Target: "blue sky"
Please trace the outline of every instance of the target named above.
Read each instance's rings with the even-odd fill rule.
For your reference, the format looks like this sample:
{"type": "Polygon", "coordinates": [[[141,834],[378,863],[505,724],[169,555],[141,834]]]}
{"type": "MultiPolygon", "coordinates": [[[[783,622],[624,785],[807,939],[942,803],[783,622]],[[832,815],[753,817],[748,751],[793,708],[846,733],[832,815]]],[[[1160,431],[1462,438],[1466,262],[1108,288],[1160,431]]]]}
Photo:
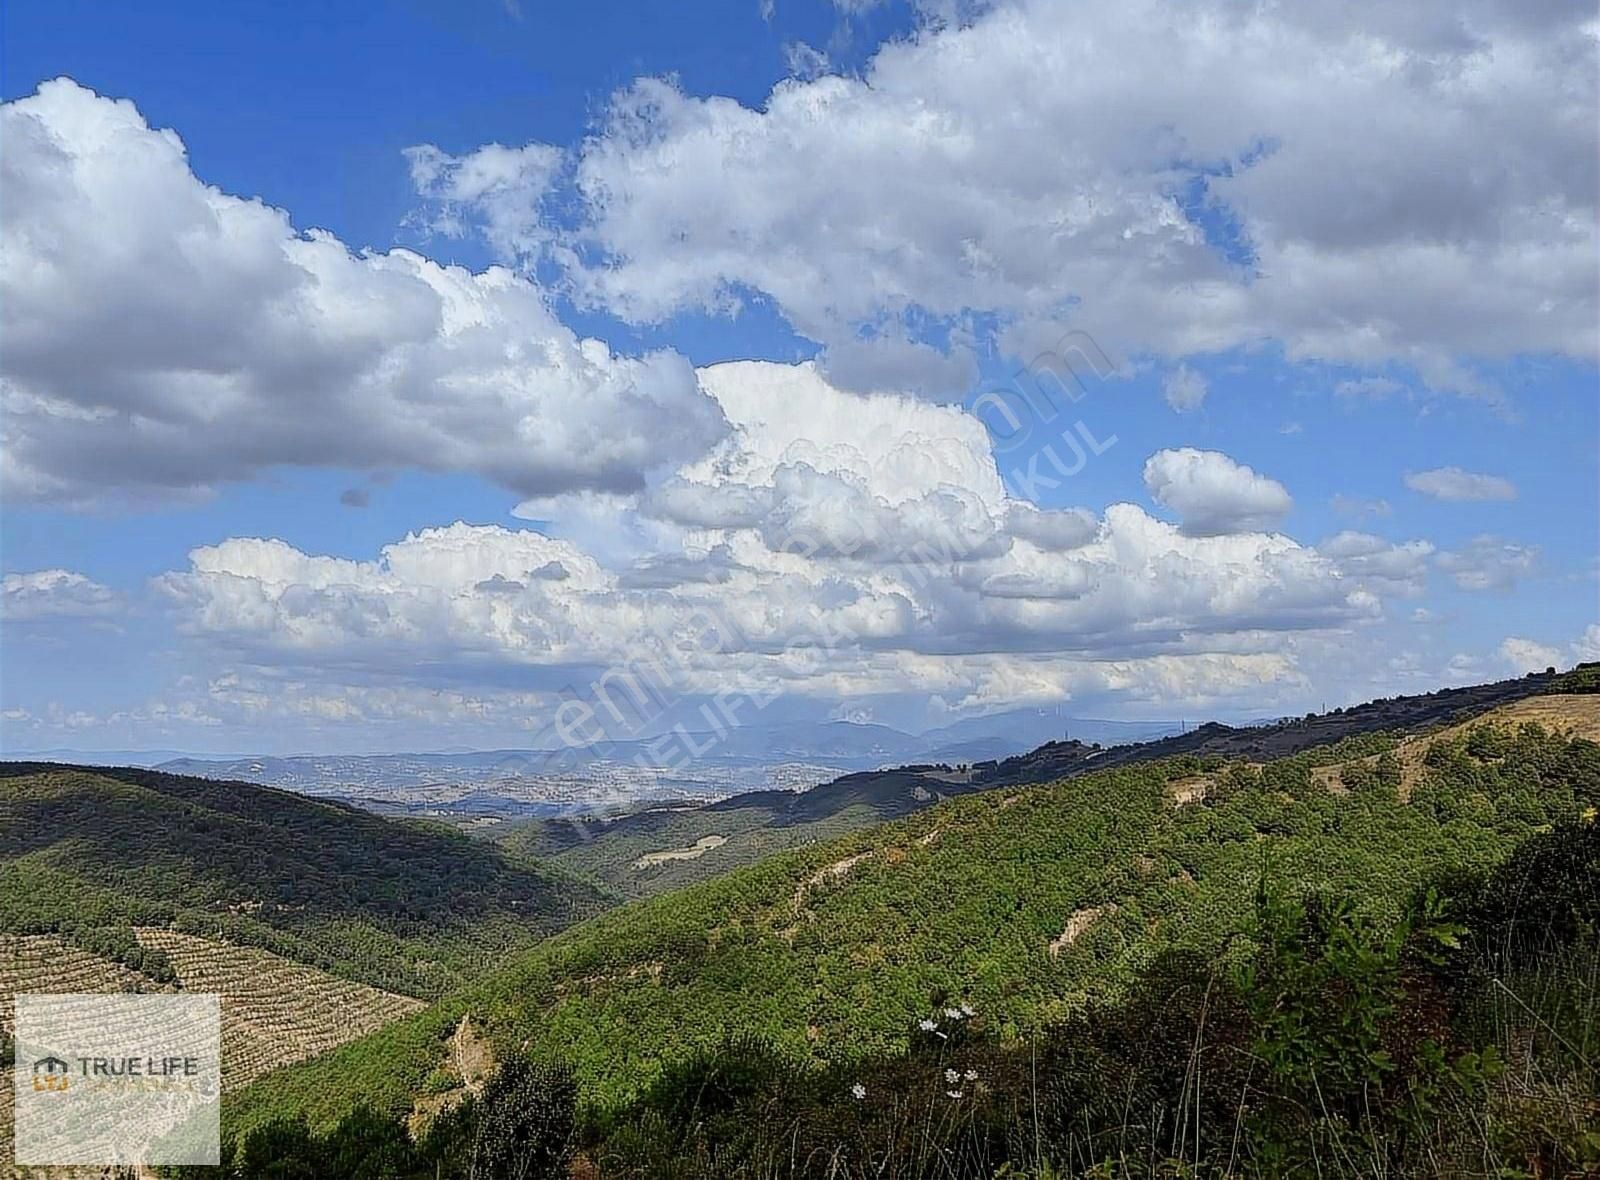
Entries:
{"type": "Polygon", "coordinates": [[[0,739],[6,749],[342,750],[515,745],[546,737],[559,705],[651,651],[671,666],[678,701],[730,693],[786,716],[869,718],[914,729],[1017,705],[1060,703],[1083,715],[1247,718],[1600,658],[1595,547],[1599,531],[1593,27],[1579,7],[1419,5],[1408,21],[1360,4],[1299,23],[1277,13],[1188,35],[1157,2],[1123,15],[1043,2],[946,7],[741,1],[676,10],[644,5],[10,5],[3,36],[6,457],[0,560],[5,583],[0,739]],[[1029,364],[1064,339],[1093,342],[1076,390],[1010,440],[984,433],[1031,382],[1029,364]],[[690,649],[704,611],[720,614],[718,650],[690,649]],[[1063,435],[1095,439],[1079,471],[1063,435]]]}

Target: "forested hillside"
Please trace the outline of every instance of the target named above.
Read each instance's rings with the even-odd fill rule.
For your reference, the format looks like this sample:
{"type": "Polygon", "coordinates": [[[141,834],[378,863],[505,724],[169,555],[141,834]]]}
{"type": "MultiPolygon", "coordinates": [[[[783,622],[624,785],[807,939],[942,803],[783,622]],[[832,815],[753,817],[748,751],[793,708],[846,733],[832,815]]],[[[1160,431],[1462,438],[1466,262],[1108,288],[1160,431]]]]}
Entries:
{"type": "Polygon", "coordinates": [[[1115,767],[1128,767],[1179,756],[1267,761],[1350,738],[1382,732],[1420,734],[1496,707],[1587,683],[1593,669],[1565,675],[1544,675],[1371,702],[1353,708],[1245,727],[1205,724],[1185,734],[1107,748],[1074,740],[1048,743],[1028,753],[1000,761],[957,766],[929,765],[851,774],[801,793],[779,790],[746,793],[705,805],[649,808],[621,816],[571,817],[531,821],[487,829],[484,834],[509,848],[594,877],[630,896],[646,896],[715,876],[782,850],[807,846],[909,814],[955,796],[1004,787],[1052,782],[1115,767]]]}
{"type": "MultiPolygon", "coordinates": [[[[583,1106],[602,1129],[627,1111],[656,1110],[677,1082],[740,1038],[758,1038],[761,1059],[836,1084],[854,1071],[875,1072],[870,1094],[938,1048],[937,1035],[975,1028],[1004,1055],[1136,995],[1157,965],[1187,955],[1203,980],[1236,980],[1235,999],[1248,1009],[1261,970],[1335,972],[1344,955],[1391,980],[1404,973],[1400,949],[1451,925],[1444,915],[1416,910],[1429,885],[1469,882],[1493,873],[1519,845],[1555,828],[1590,833],[1600,792],[1600,745],[1534,724],[1494,719],[1437,735],[1409,769],[1401,737],[1376,733],[1267,763],[1191,755],[1085,775],[1042,787],[1000,789],[947,801],[916,815],[816,847],[784,853],[712,881],[627,906],[544,942],[489,979],[373,1037],[256,1084],[230,1112],[235,1129],[298,1111],[325,1128],[360,1098],[402,1113],[443,1058],[443,1042],[468,1015],[501,1051],[572,1068],[583,1106]],[[1323,933],[1297,944],[1312,965],[1271,958],[1307,921],[1323,933]],[[1263,918],[1260,897],[1280,898],[1263,918]]],[[[1595,721],[1598,698],[1568,700],[1569,716],[1595,721]]],[[[1279,1020],[1270,1003],[1254,1019],[1252,1037],[1279,1020]]],[[[1189,1059],[1177,1055],[1164,1065],[1181,1081],[1189,1059]]]]}
{"type": "Polygon", "coordinates": [[[645,896],[705,880],[779,852],[833,839],[889,819],[906,816],[944,799],[973,791],[969,776],[931,767],[851,774],[802,792],[771,790],[747,793],[699,806],[653,807],[617,817],[579,817],[532,821],[483,831],[482,835],[515,853],[597,878],[628,896],[645,896]]]}
{"type": "Polygon", "coordinates": [[[134,927],[163,927],[258,948],[387,990],[422,997],[439,995],[503,956],[598,911],[611,901],[603,890],[542,866],[521,862],[442,826],[386,820],[354,808],[248,784],[188,778],[141,770],[88,770],[48,765],[0,764],[0,933],[52,934],[165,982],[174,974],[160,946],[134,937],[134,927]]]}

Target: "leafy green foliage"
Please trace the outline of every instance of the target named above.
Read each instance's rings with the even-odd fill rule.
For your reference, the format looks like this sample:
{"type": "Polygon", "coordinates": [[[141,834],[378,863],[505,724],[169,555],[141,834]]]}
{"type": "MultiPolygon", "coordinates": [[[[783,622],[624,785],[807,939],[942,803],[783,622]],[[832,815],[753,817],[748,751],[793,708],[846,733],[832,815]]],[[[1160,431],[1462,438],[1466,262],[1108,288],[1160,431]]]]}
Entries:
{"type": "Polygon", "coordinates": [[[1378,987],[1377,1009],[1344,1012],[1328,1035],[1357,1036],[1367,1021],[1382,1032],[1356,1076],[1383,1075],[1381,1052],[1407,1062],[1416,1048],[1385,1040],[1389,1019],[1410,1019],[1410,1009],[1381,1000],[1409,977],[1411,960],[1395,957],[1397,924],[1413,920],[1406,899],[1441,877],[1476,879],[1502,862],[1520,841],[1583,812],[1600,748],[1525,726],[1509,733],[1505,756],[1480,761],[1460,741],[1442,743],[1409,802],[1381,782],[1344,794],[1328,791],[1317,769],[1390,754],[1395,740],[1375,734],[1256,767],[1199,756],[1089,775],[1049,787],[971,795],[822,847],[793,850],[684,890],[630,904],[548,940],[422,1016],[262,1081],[235,1101],[230,1114],[237,1126],[310,1108],[316,1125],[328,1125],[360,1095],[400,1111],[439,1061],[440,1039],[467,1013],[503,1048],[524,1048],[534,1059],[572,1062],[586,1105],[601,1111],[626,1108],[682,1062],[734,1035],[751,1034],[804,1070],[847,1069],[860,1060],[904,1053],[932,995],[970,1003],[1004,1045],[1029,1042],[1091,1005],[1119,1002],[1154,964],[1196,954],[1229,966],[1251,961],[1258,932],[1241,921],[1254,912],[1263,871],[1284,897],[1321,896],[1307,905],[1336,905],[1325,930],[1296,953],[1316,953],[1305,977],[1285,976],[1286,985],[1378,987]],[[1175,806],[1177,784],[1209,782],[1203,801],[1175,806]]]}
{"type": "Polygon", "coordinates": [[[96,927],[74,923],[61,925],[59,932],[66,941],[86,951],[120,963],[143,974],[158,983],[168,984],[176,982],[177,974],[167,954],[159,948],[142,946],[132,928],[124,926],[96,927]]]}
{"type": "Polygon", "coordinates": [[[1574,694],[1589,694],[1600,693],[1600,662],[1583,663],[1559,679],[1550,691],[1555,693],[1574,694]]]}
{"type": "Polygon", "coordinates": [[[286,1118],[261,1125],[226,1147],[221,1169],[222,1180],[553,1180],[564,1175],[572,1152],[575,1121],[575,1086],[568,1072],[514,1058],[503,1064],[476,1098],[470,1098],[434,1120],[421,1136],[412,1138],[401,1119],[384,1115],[365,1105],[354,1108],[323,1134],[313,1131],[303,1118],[286,1118]]]}
{"type": "Polygon", "coordinates": [[[1484,961],[1517,970],[1553,947],[1565,946],[1600,929],[1600,825],[1592,822],[1563,826],[1540,839],[1524,844],[1491,873],[1462,887],[1461,908],[1479,940],[1479,953],[1484,961]]]}
{"type": "MultiPolygon", "coordinates": [[[[592,1176],[692,1180],[1023,1180],[1182,1177],[1589,1175],[1600,1163],[1595,1007],[1600,1001],[1600,943],[1593,928],[1553,930],[1519,975],[1499,975],[1482,953],[1496,941],[1495,917],[1477,926],[1477,899],[1505,870],[1457,879],[1455,892],[1419,888],[1394,922],[1377,922],[1335,896],[1285,893],[1269,875],[1257,891],[1248,955],[1166,952],[1139,970],[1121,997],[1092,1001],[1059,1022],[1025,1037],[1008,1038],[984,1011],[935,993],[901,1049],[813,1068],[760,1034],[730,1033],[670,1063],[643,1092],[621,1106],[574,1112],[571,1079],[514,1059],[484,1091],[409,1142],[397,1122],[358,1109],[321,1137],[291,1119],[252,1131],[224,1174],[232,1180],[269,1176],[368,1177],[592,1176]]],[[[1581,853],[1588,871],[1562,877],[1549,894],[1563,912],[1589,912],[1600,847],[1591,830],[1565,826],[1523,845],[1514,860],[1530,867],[1581,853]]]]}
{"type": "Polygon", "coordinates": [[[531,1064],[520,1057],[504,1063],[485,1087],[478,1104],[478,1115],[472,1153],[472,1175],[506,1177],[512,1180],[553,1180],[564,1173],[566,1163],[571,1154],[576,1102],[576,1085],[569,1071],[561,1067],[531,1064]]]}
{"type": "Polygon", "coordinates": [[[60,933],[85,948],[170,980],[171,969],[158,952],[141,951],[130,927],[157,924],[261,948],[367,983],[410,994],[436,996],[494,960],[600,909],[610,901],[605,891],[550,869],[515,859],[442,826],[390,821],[353,808],[247,784],[214,782],[144,771],[91,771],[9,764],[0,769],[0,930],[15,933],[60,933]]]}

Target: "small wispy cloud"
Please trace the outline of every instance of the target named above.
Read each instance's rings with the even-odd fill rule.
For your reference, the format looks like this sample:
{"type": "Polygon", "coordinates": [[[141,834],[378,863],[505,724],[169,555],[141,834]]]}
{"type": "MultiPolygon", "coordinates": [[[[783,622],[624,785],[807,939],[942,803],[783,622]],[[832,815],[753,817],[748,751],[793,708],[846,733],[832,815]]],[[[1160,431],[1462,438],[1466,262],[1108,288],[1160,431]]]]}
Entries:
{"type": "Polygon", "coordinates": [[[1209,391],[1207,379],[1200,373],[1185,365],[1181,365],[1169,374],[1163,380],[1163,392],[1168,405],[1178,413],[1189,413],[1201,409],[1209,391]]]}
{"type": "Polygon", "coordinates": [[[1503,477],[1467,471],[1459,467],[1451,466],[1407,474],[1404,482],[1412,490],[1435,499],[1448,502],[1472,502],[1513,501],[1518,498],[1518,489],[1512,481],[1503,477]]]}

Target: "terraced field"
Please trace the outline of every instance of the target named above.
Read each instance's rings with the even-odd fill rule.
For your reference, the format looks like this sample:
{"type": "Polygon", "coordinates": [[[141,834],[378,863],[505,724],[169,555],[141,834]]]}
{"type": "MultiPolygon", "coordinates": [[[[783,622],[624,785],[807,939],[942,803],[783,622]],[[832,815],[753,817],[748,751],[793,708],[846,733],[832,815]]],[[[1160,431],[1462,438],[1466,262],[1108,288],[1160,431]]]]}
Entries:
{"type": "MultiPolygon", "coordinates": [[[[9,1035],[14,1033],[15,996],[25,992],[64,992],[93,993],[160,992],[174,990],[117,963],[95,956],[47,935],[0,935],[0,1030],[9,1035]]],[[[13,1133],[13,1067],[8,1053],[0,1068],[0,1168],[10,1169],[13,1133]]]]}
{"type": "Polygon", "coordinates": [[[418,1000],[354,983],[256,949],[229,945],[166,929],[138,928],[140,944],[159,948],[168,955],[186,992],[215,993],[222,997],[223,1032],[223,1088],[239,1087],[277,1066],[309,1057],[383,1026],[424,1006],[418,1000]]]}
{"type": "MultiPolygon", "coordinates": [[[[275,1068],[311,1057],[375,1030],[423,1007],[418,1000],[354,983],[255,948],[236,946],[166,929],[145,927],[136,931],[141,944],[164,951],[178,974],[178,985],[164,985],[136,971],[73,946],[52,935],[0,935],[0,1030],[13,1034],[15,995],[27,992],[73,993],[171,992],[214,993],[222,997],[223,1089],[233,1091],[275,1068]]],[[[0,1073],[0,1160],[10,1159],[13,1126],[11,1062],[0,1073]]]]}

